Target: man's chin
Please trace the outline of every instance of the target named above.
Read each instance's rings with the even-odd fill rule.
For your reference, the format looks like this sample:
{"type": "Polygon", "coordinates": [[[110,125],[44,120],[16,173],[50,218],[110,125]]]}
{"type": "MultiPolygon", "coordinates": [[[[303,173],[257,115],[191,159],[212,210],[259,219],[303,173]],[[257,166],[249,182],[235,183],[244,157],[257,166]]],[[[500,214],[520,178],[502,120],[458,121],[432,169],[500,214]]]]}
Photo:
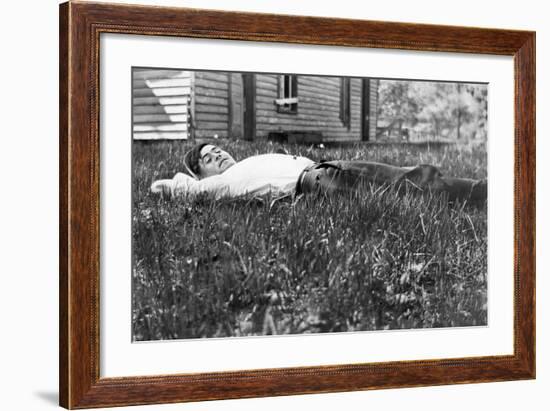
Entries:
{"type": "Polygon", "coordinates": [[[226,160],[221,163],[220,168],[221,172],[223,172],[227,170],[229,168],[235,164],[236,163],[230,160],[226,160]]]}

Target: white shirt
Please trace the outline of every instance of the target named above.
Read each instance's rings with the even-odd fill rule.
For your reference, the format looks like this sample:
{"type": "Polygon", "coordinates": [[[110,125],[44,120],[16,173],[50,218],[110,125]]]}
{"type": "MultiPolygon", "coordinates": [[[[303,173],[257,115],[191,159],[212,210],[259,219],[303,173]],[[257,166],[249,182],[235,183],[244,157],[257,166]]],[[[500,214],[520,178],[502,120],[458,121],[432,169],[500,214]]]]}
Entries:
{"type": "Polygon", "coordinates": [[[174,194],[179,195],[184,194],[196,195],[202,193],[212,194],[217,199],[228,197],[238,197],[247,195],[254,196],[260,196],[268,194],[279,197],[295,192],[297,182],[301,172],[307,167],[313,164],[313,161],[307,158],[283,154],[264,154],[247,158],[233,165],[221,174],[198,180],[179,172],[174,178],[174,194]]]}

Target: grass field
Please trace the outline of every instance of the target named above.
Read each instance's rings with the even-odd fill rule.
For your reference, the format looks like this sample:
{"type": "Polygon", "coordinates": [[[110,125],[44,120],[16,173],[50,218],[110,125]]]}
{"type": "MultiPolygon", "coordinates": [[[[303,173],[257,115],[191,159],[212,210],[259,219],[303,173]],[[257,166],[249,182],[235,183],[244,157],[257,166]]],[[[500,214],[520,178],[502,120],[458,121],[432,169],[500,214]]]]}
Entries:
{"type": "MultiPolygon", "coordinates": [[[[214,337],[486,325],[487,318],[487,211],[458,204],[450,206],[440,199],[409,195],[401,196],[390,190],[380,194],[366,187],[361,193],[329,198],[314,195],[276,202],[237,200],[214,201],[204,196],[192,202],[168,201],[149,193],[152,180],[171,177],[182,169],[181,160],[189,145],[183,142],[133,142],[133,288],[132,305],[133,337],[134,341],[214,337]]],[[[445,175],[478,178],[487,177],[486,151],[484,146],[426,145],[399,145],[359,145],[331,148],[285,147],[289,152],[314,159],[362,159],[406,166],[424,163],[437,165],[445,175]]],[[[251,155],[275,151],[279,146],[264,142],[220,141],[220,146],[233,154],[237,161],[251,155]]]]}

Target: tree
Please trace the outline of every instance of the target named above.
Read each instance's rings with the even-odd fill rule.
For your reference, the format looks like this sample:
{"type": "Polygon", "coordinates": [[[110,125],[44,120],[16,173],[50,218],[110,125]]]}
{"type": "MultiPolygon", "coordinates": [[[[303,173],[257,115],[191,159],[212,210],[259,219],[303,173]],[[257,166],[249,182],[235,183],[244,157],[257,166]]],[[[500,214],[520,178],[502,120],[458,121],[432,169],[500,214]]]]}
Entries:
{"type": "Polygon", "coordinates": [[[419,107],[417,99],[414,92],[411,92],[411,88],[412,82],[396,80],[381,80],[379,87],[379,114],[387,118],[398,119],[414,119],[418,113],[419,107]]]}
{"type": "Polygon", "coordinates": [[[400,125],[404,122],[418,133],[429,133],[439,138],[444,137],[453,137],[457,139],[472,138],[486,138],[487,112],[487,85],[481,84],[392,80],[381,80],[379,88],[379,117],[389,120],[390,128],[398,121],[400,125]]]}

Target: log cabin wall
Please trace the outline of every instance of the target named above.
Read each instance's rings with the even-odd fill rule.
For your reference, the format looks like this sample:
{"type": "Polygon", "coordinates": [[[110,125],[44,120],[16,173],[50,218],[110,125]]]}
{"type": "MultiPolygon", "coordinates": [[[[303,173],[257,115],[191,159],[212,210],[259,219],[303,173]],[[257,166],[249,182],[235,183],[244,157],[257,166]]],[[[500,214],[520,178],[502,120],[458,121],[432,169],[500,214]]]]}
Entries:
{"type": "Polygon", "coordinates": [[[194,137],[199,138],[206,138],[210,137],[227,138],[229,129],[229,79],[230,73],[221,72],[194,71],[194,114],[192,126],[194,131],[194,137]]]}
{"type": "MultiPolygon", "coordinates": [[[[350,126],[345,125],[340,117],[340,103],[341,77],[325,77],[298,75],[297,80],[297,92],[298,104],[296,113],[290,113],[278,112],[275,102],[279,97],[279,75],[263,74],[256,74],[256,138],[267,138],[269,131],[321,131],[323,135],[323,141],[348,141],[361,140],[361,126],[360,122],[361,110],[361,79],[352,78],[350,82],[350,126]]],[[[375,104],[372,110],[376,111],[375,104]]]]}
{"type": "Polygon", "coordinates": [[[146,69],[134,68],[132,74],[133,116],[133,139],[189,139],[189,125],[191,105],[192,72],[180,70],[146,69]]]}
{"type": "MultiPolygon", "coordinates": [[[[151,69],[133,69],[133,135],[135,139],[159,139],[218,138],[243,138],[241,115],[244,103],[242,90],[243,85],[240,73],[151,69]],[[240,87],[240,93],[235,92],[240,87]]],[[[255,74],[255,123],[254,138],[266,138],[271,131],[315,131],[323,133],[323,141],[361,141],[361,78],[350,78],[349,97],[349,125],[343,122],[341,109],[342,78],[298,75],[296,80],[298,101],[296,112],[284,112],[278,109],[276,102],[281,96],[281,74],[255,74]]],[[[370,78],[369,140],[375,140],[377,114],[378,80],[370,78]]]]}

